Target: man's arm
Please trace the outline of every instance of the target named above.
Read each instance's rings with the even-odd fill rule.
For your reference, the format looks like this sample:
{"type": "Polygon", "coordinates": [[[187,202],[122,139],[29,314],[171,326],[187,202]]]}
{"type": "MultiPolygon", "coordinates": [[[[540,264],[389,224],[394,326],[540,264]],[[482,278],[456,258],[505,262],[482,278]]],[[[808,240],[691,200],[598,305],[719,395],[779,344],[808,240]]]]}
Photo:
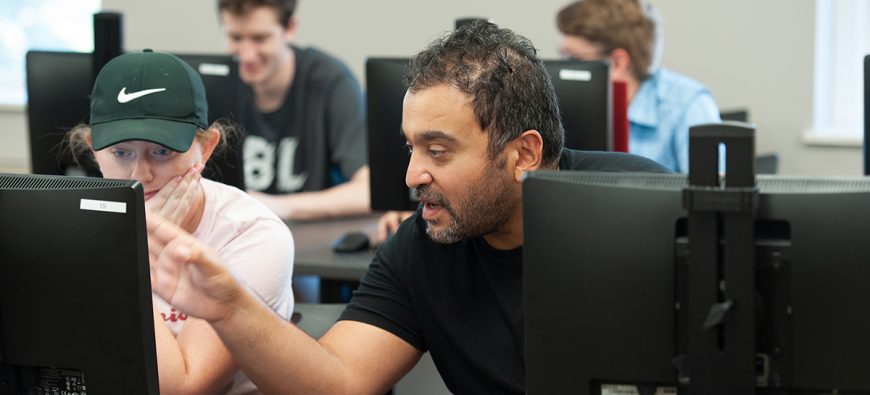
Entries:
{"type": "MultiPolygon", "coordinates": [[[[212,323],[217,332],[242,368],[263,393],[364,394],[381,394],[386,392],[415,365],[423,353],[395,335],[371,325],[353,321],[338,321],[319,341],[310,337],[291,323],[281,320],[254,300],[247,300],[234,305],[234,313],[221,320],[212,323]]],[[[244,293],[245,298],[250,299],[250,295],[244,293]]]]}
{"type": "Polygon", "coordinates": [[[423,353],[395,335],[374,326],[354,321],[340,321],[318,341],[279,317],[259,300],[243,289],[237,280],[217,260],[215,253],[178,227],[155,215],[148,217],[149,249],[152,255],[153,291],[186,314],[209,321],[238,364],[263,393],[315,393],[332,394],[355,393],[384,393],[410,370],[423,353]]]}
{"type": "Polygon", "coordinates": [[[282,219],[307,220],[363,214],[370,212],[369,171],[368,165],[364,165],[356,171],[349,181],[321,191],[300,192],[282,195],[273,195],[257,192],[249,191],[249,194],[266,205],[282,219]]]}

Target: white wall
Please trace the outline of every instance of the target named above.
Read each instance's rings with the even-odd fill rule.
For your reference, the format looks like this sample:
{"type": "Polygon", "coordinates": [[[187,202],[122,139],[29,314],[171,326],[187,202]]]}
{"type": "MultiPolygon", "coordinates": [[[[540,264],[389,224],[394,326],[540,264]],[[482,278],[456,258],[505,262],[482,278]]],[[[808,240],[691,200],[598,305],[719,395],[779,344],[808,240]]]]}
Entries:
{"type": "MultiPolygon", "coordinates": [[[[781,172],[787,174],[823,174],[856,175],[861,173],[861,151],[857,148],[806,147],[801,141],[802,134],[811,126],[814,19],[814,0],[735,0],[726,2],[717,0],[653,0],[663,17],[666,43],[663,65],[697,78],[710,87],[721,108],[749,107],[752,121],[758,124],[758,152],[778,152],[781,172]]],[[[541,0],[534,2],[515,0],[445,0],[438,2],[418,0],[302,0],[299,8],[300,28],[297,41],[303,45],[315,45],[345,61],[361,81],[365,56],[410,56],[443,31],[450,30],[456,17],[485,16],[530,38],[539,48],[543,57],[555,58],[558,35],[553,23],[555,13],[567,0],[541,0]]],[[[124,14],[126,49],[153,48],[159,50],[183,52],[221,52],[223,47],[219,32],[214,0],[154,0],[146,2],[127,0],[104,0],[104,9],[119,11],[124,14]]],[[[0,164],[26,157],[26,139],[24,114],[0,114],[0,132],[11,145],[0,147],[0,164]]]]}
{"type": "Polygon", "coordinates": [[[781,173],[789,174],[820,174],[857,175],[862,173],[862,156],[860,148],[824,147],[806,147],[800,139],[812,125],[813,64],[815,1],[805,0],[728,1],[704,0],[660,0],[656,3],[662,15],[666,42],[663,64],[696,78],[709,86],[721,108],[749,107],[750,120],[758,125],[757,152],[775,152],[779,153],[781,173]]]}
{"type": "Polygon", "coordinates": [[[19,173],[29,171],[29,143],[27,140],[27,132],[26,114],[22,108],[4,107],[0,107],[0,141],[4,141],[0,146],[0,172],[6,172],[19,173]]]}

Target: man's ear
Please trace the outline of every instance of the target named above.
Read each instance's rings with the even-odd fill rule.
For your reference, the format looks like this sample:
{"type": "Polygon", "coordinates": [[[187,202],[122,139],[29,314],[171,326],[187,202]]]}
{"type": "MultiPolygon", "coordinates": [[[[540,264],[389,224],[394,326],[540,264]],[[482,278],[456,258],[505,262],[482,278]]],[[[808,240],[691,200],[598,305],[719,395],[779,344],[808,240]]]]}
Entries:
{"type": "Polygon", "coordinates": [[[521,182],[525,173],[542,168],[542,158],[543,142],[541,134],[536,130],[527,130],[510,143],[515,153],[514,175],[517,182],[521,182]]]}
{"type": "Polygon", "coordinates": [[[292,15],[288,20],[287,24],[284,28],[284,33],[285,41],[290,42],[294,41],[298,26],[298,21],[296,15],[292,15]]]}
{"type": "Polygon", "coordinates": [[[626,81],[633,77],[631,69],[631,56],[624,48],[617,48],[610,52],[609,58],[612,70],[612,76],[614,80],[622,81],[626,81]]]}

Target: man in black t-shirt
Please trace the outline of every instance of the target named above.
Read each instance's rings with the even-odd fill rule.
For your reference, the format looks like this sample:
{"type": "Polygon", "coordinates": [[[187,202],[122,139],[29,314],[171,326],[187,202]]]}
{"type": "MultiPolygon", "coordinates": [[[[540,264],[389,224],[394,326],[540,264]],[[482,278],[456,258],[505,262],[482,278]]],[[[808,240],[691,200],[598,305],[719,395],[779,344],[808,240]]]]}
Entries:
{"type": "Polygon", "coordinates": [[[288,44],[296,32],[295,0],[219,0],[218,5],[222,27],[227,39],[228,51],[238,59],[240,78],[245,84],[237,119],[244,128],[246,135],[243,148],[246,185],[250,193],[284,219],[309,219],[365,213],[369,211],[369,186],[364,123],[365,118],[362,94],[358,83],[346,66],[336,59],[314,48],[299,48],[288,44]]]}
{"type": "Polygon", "coordinates": [[[508,30],[483,22],[465,26],[435,42],[412,59],[406,78],[409,87],[403,105],[403,129],[411,155],[405,182],[418,191],[421,207],[379,250],[341,319],[317,341],[270,312],[241,286],[204,246],[168,223],[149,217],[149,244],[156,255],[155,291],[185,313],[208,320],[244,370],[263,392],[352,393],[384,393],[412,368],[425,351],[429,351],[449,390],[458,393],[524,393],[525,375],[522,288],[522,246],[523,242],[521,182],[526,172],[542,169],[569,169],[667,172],[663,167],[650,160],[627,154],[563,151],[563,132],[555,96],[547,73],[530,42],[508,30]]]}

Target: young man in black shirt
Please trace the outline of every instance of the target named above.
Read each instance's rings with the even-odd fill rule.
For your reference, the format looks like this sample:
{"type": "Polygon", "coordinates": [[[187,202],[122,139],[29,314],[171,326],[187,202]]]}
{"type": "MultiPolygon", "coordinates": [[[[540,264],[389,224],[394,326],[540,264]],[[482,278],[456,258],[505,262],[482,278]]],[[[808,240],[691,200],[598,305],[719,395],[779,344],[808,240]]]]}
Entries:
{"type": "Polygon", "coordinates": [[[530,41],[490,23],[476,23],[462,28],[433,44],[412,59],[406,79],[409,86],[403,105],[403,130],[412,156],[405,181],[418,192],[422,207],[381,247],[341,319],[317,341],[269,311],[214,260],[213,253],[167,223],[149,217],[149,239],[155,263],[155,291],[186,313],[209,321],[244,370],[262,391],[272,393],[384,393],[412,368],[425,351],[429,351],[449,390],[459,393],[524,393],[524,347],[522,289],[522,207],[521,184],[525,172],[546,168],[630,171],[667,171],[650,160],[625,154],[562,151],[563,135],[557,103],[549,78],[530,41]]]}
{"type": "Polygon", "coordinates": [[[287,44],[294,38],[298,24],[295,13],[296,0],[218,0],[218,7],[222,29],[226,37],[228,51],[238,59],[240,77],[247,87],[242,93],[241,107],[236,115],[246,134],[243,148],[246,186],[250,193],[284,219],[311,219],[342,216],[369,212],[369,182],[366,158],[364,105],[360,86],[347,67],[338,60],[314,48],[303,48],[287,44]]]}

